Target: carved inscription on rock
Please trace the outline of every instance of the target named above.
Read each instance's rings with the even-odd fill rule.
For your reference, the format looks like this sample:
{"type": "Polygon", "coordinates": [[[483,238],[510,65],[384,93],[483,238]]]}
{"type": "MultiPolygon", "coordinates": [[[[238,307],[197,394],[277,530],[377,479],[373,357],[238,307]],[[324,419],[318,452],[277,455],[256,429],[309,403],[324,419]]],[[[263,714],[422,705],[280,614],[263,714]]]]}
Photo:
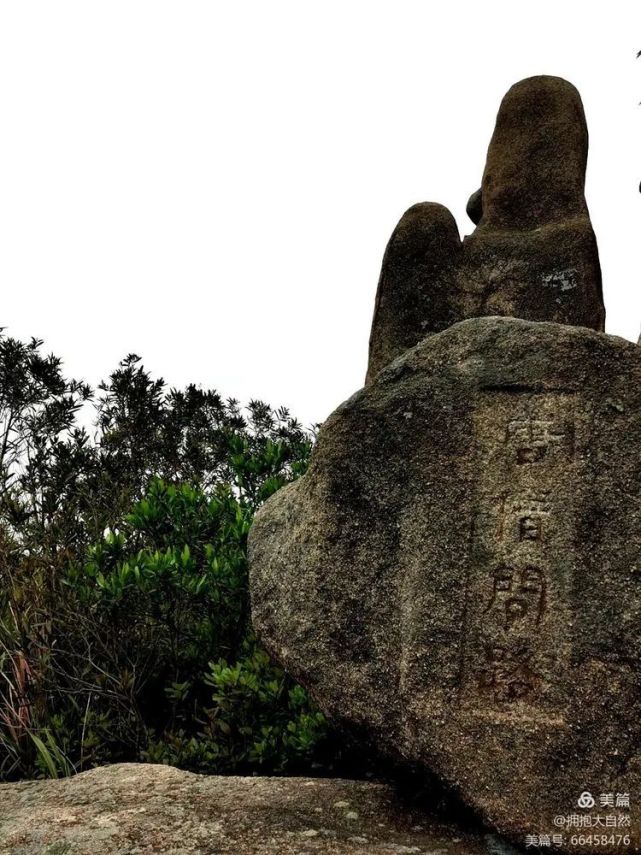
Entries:
{"type": "Polygon", "coordinates": [[[576,394],[571,392],[486,391],[475,415],[475,439],[479,465],[466,598],[466,622],[463,661],[462,702],[480,713],[487,709],[553,718],[562,714],[564,700],[559,677],[569,661],[572,617],[569,604],[574,569],[572,544],[575,530],[574,505],[579,484],[580,457],[577,453],[576,394]]]}

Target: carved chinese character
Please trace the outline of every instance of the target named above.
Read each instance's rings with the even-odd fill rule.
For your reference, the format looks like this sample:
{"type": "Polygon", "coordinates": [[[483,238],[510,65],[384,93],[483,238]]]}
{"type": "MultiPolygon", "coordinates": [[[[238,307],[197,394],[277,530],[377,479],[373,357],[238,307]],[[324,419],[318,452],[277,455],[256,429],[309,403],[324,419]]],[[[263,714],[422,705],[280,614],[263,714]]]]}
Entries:
{"type": "Polygon", "coordinates": [[[527,417],[521,417],[510,421],[507,426],[506,441],[514,449],[517,465],[534,464],[543,461],[551,448],[563,442],[566,432],[559,428],[552,419],[527,417]]]}
{"type": "Polygon", "coordinates": [[[542,521],[541,516],[533,515],[521,517],[519,523],[519,541],[537,541],[541,540],[542,534],[542,521]]]}
{"type": "Polygon", "coordinates": [[[533,618],[535,623],[539,623],[545,607],[545,575],[541,569],[531,564],[519,569],[506,565],[501,565],[495,569],[493,576],[493,589],[491,598],[486,610],[486,614],[494,610],[501,616],[501,624],[505,630],[509,630],[529,616],[533,618]]]}
{"type": "Polygon", "coordinates": [[[521,642],[511,647],[494,643],[487,643],[484,650],[485,658],[485,664],[479,681],[480,687],[491,691],[496,701],[501,702],[510,702],[526,698],[532,695],[538,685],[539,679],[531,665],[532,653],[526,642],[521,642]]]}

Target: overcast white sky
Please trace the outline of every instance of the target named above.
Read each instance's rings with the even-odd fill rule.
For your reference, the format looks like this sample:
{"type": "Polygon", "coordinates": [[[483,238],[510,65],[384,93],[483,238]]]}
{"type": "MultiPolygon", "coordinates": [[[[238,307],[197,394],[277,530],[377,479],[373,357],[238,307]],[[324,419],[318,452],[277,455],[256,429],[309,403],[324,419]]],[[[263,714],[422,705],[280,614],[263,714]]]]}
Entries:
{"type": "Polygon", "coordinates": [[[436,200],[452,208],[463,234],[473,230],[463,211],[469,194],[478,187],[500,98],[514,81],[540,72],[568,77],[582,92],[591,135],[587,196],[600,247],[609,332],[636,340],[641,322],[641,106],[641,59],[641,4],[629,2],[457,2],[282,2],[45,1],[0,3],[0,322],[16,337],[40,336],[64,359],[69,373],[95,384],[129,351],[141,353],[147,366],[174,386],[196,381],[243,400],[255,397],[287,406],[305,422],[319,421],[362,384],[375,290],[384,246],[401,213],[415,201],[436,200]]]}

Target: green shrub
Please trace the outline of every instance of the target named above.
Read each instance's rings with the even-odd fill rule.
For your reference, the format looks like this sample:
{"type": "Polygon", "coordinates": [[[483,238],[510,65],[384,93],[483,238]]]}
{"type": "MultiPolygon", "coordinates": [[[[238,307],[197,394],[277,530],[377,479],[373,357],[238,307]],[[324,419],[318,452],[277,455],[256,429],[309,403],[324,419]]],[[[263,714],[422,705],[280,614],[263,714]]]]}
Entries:
{"type": "MultiPolygon", "coordinates": [[[[139,758],[213,771],[282,770],[312,762],[325,733],[325,723],[304,692],[259,648],[249,625],[247,581],[246,540],[252,516],[251,507],[222,486],[211,499],[192,486],[172,486],[156,480],[147,495],[124,520],[122,531],[110,532],[91,550],[85,563],[70,568],[65,582],[78,603],[74,644],[84,650],[85,667],[81,679],[95,706],[113,725],[119,744],[127,743],[139,758]],[[111,639],[97,659],[97,639],[111,639]]],[[[77,677],[71,672],[65,681],[70,687],[77,677]]],[[[64,649],[62,659],[69,662],[70,650],[64,649]]]]}
{"type": "Polygon", "coordinates": [[[168,390],[162,380],[153,380],[134,355],[127,357],[97,392],[64,376],[59,358],[42,356],[40,340],[24,344],[0,333],[0,713],[0,780],[34,776],[56,777],[104,763],[131,760],[164,762],[209,772],[304,771],[332,762],[336,749],[329,746],[326,723],[307,696],[263,651],[250,630],[246,538],[255,510],[280,487],[305,472],[314,437],[287,414],[254,400],[243,411],[235,400],[223,401],[214,390],[168,390]],[[96,410],[95,433],[78,426],[78,413],[93,403],[96,410]]]}
{"type": "Polygon", "coordinates": [[[313,706],[305,691],[288,677],[259,646],[251,629],[248,607],[246,541],[253,514],[251,503],[234,495],[231,485],[219,485],[212,497],[190,485],[170,485],[156,479],[147,494],[115,528],[87,550],[84,560],[73,562],[63,574],[48,635],[48,650],[34,668],[35,681],[48,698],[45,717],[32,721],[21,772],[31,756],[31,773],[56,776],[105,762],[136,760],[167,763],[203,772],[275,772],[309,770],[327,753],[327,728],[324,718],[313,706]]]}
{"type": "Polygon", "coordinates": [[[287,677],[256,644],[251,635],[246,639],[244,656],[231,666],[226,659],[211,663],[203,681],[212,688],[209,706],[204,710],[206,722],[196,737],[190,737],[183,728],[158,740],[152,740],[143,755],[150,762],[166,762],[199,771],[214,769],[220,772],[246,773],[257,770],[277,772],[308,769],[315,758],[319,758],[319,748],[326,740],[326,723],[322,714],[312,708],[306,692],[287,677]]]}

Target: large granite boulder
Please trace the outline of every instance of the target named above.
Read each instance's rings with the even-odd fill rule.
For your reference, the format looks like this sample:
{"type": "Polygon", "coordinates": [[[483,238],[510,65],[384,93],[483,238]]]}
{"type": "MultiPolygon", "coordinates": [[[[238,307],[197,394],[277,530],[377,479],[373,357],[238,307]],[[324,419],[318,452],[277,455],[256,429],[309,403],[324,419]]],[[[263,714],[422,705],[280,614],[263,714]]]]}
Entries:
{"type": "Polygon", "coordinates": [[[310,690],[324,712],[392,756],[434,771],[497,829],[519,843],[541,842],[573,853],[641,848],[641,832],[632,801],[641,790],[641,349],[605,334],[598,253],[584,197],[587,133],[579,94],[567,81],[540,76],[517,83],[502,101],[480,191],[467,204],[477,230],[461,243],[453,217],[443,206],[425,203],[410,208],[397,227],[385,252],[372,329],[367,384],[330,417],[320,432],[308,475],[275,495],[258,514],[250,535],[252,610],[256,629],[269,650],[310,690]]]}
{"type": "Polygon", "coordinates": [[[387,366],[327,420],[320,432],[308,474],[272,497],[258,514],[250,534],[252,610],[255,627],[270,651],[310,690],[323,711],[391,755],[434,771],[498,830],[522,845],[529,835],[543,835],[568,852],[622,852],[629,834],[634,848],[641,844],[637,804],[641,789],[641,350],[634,344],[589,329],[503,317],[469,319],[428,337],[387,366]],[[595,848],[590,835],[606,835],[595,848]]]}
{"type": "Polygon", "coordinates": [[[456,224],[448,209],[428,202],[411,207],[401,219],[392,236],[383,259],[370,340],[368,382],[386,364],[425,337],[466,318],[491,315],[514,316],[537,321],[555,321],[603,330],[605,317],[598,252],[584,196],[588,135],[580,94],[570,83],[558,77],[542,76],[525,79],[511,88],[501,104],[489,149],[481,190],[472,196],[467,206],[471,218],[479,226],[461,242],[456,224]]]}

